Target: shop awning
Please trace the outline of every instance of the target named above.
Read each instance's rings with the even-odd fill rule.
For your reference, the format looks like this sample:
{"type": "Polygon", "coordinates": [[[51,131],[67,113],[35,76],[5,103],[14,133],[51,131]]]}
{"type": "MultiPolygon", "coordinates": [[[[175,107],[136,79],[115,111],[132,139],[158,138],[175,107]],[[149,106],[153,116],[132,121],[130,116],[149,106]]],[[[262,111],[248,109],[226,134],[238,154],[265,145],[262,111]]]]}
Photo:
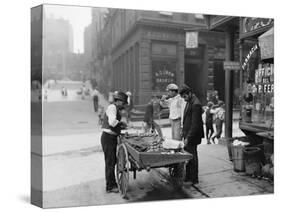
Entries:
{"type": "Polygon", "coordinates": [[[263,60],[265,59],[274,58],[274,27],[273,27],[266,32],[260,36],[259,37],[259,43],[261,55],[261,59],[263,60]]]}

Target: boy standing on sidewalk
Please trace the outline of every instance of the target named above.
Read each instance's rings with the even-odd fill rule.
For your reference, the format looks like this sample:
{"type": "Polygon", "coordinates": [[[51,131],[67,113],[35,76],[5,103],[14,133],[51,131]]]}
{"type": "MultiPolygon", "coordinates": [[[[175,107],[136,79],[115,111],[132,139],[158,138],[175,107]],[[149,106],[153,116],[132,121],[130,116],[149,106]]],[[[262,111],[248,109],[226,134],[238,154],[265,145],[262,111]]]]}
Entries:
{"type": "Polygon", "coordinates": [[[208,101],[207,106],[205,113],[205,120],[206,132],[207,144],[211,144],[210,140],[214,132],[213,123],[213,113],[211,113],[211,110],[213,106],[213,102],[209,102],[208,101]]]}
{"type": "Polygon", "coordinates": [[[218,104],[219,107],[213,110],[211,110],[211,113],[213,113],[215,117],[216,133],[212,138],[213,143],[215,143],[215,138],[220,139],[222,132],[223,123],[225,119],[225,115],[224,104],[222,101],[219,101],[218,104]]]}

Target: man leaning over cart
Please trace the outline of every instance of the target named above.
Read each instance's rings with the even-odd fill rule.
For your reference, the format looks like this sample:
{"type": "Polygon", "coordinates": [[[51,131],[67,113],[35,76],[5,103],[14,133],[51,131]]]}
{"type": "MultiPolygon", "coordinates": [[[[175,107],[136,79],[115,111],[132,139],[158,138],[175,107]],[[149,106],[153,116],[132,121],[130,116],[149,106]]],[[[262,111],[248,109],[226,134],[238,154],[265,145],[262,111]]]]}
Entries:
{"type": "Polygon", "coordinates": [[[114,99],[113,103],[109,105],[106,111],[104,116],[104,120],[102,126],[102,132],[101,141],[102,149],[104,153],[105,165],[106,190],[107,194],[108,193],[112,192],[117,193],[118,189],[115,177],[116,154],[117,142],[117,137],[121,134],[121,129],[126,127],[125,123],[120,121],[121,119],[121,115],[120,111],[124,108],[125,104],[127,104],[127,95],[122,92],[116,92],[113,97],[114,99]]]}
{"type": "Polygon", "coordinates": [[[187,103],[186,107],[184,111],[183,122],[183,127],[182,132],[184,140],[184,150],[192,154],[193,157],[186,166],[186,171],[185,182],[188,182],[192,184],[198,184],[198,160],[197,147],[201,142],[201,140],[204,136],[202,116],[202,106],[199,100],[192,91],[187,85],[183,85],[179,92],[181,96],[187,103]]]}

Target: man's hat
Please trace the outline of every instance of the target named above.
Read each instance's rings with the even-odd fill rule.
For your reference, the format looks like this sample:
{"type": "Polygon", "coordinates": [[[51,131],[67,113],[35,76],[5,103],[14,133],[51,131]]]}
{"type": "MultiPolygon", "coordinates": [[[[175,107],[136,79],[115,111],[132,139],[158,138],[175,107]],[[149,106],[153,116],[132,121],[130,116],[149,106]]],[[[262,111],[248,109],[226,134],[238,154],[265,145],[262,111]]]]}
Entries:
{"type": "Polygon", "coordinates": [[[207,104],[208,107],[211,107],[215,104],[213,102],[209,101],[207,104]]]}
{"type": "Polygon", "coordinates": [[[130,91],[127,91],[126,94],[127,96],[131,96],[132,95],[130,91]]]}
{"type": "Polygon", "coordinates": [[[180,95],[185,94],[192,92],[191,88],[188,86],[184,84],[185,85],[182,85],[179,91],[180,95]]]}
{"type": "Polygon", "coordinates": [[[126,105],[127,103],[128,96],[124,93],[125,92],[120,91],[116,93],[114,93],[114,99],[120,100],[124,102],[126,105]]]}
{"type": "Polygon", "coordinates": [[[172,90],[178,90],[179,89],[177,85],[175,84],[169,84],[166,88],[167,91],[172,90]]]}

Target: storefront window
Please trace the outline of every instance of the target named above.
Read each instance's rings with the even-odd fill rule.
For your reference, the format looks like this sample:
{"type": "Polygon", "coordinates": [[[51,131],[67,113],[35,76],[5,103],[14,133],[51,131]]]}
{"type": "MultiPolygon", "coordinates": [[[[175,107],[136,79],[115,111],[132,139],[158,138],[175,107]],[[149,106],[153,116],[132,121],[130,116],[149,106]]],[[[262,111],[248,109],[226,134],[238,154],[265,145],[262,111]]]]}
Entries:
{"type": "MultiPolygon", "coordinates": [[[[256,68],[250,67],[248,69],[248,77],[244,82],[244,90],[242,108],[242,121],[254,124],[260,126],[268,128],[269,130],[273,129],[274,109],[274,67],[273,63],[265,63],[261,61],[256,68]]],[[[248,66],[253,65],[252,63],[248,66]]]]}

